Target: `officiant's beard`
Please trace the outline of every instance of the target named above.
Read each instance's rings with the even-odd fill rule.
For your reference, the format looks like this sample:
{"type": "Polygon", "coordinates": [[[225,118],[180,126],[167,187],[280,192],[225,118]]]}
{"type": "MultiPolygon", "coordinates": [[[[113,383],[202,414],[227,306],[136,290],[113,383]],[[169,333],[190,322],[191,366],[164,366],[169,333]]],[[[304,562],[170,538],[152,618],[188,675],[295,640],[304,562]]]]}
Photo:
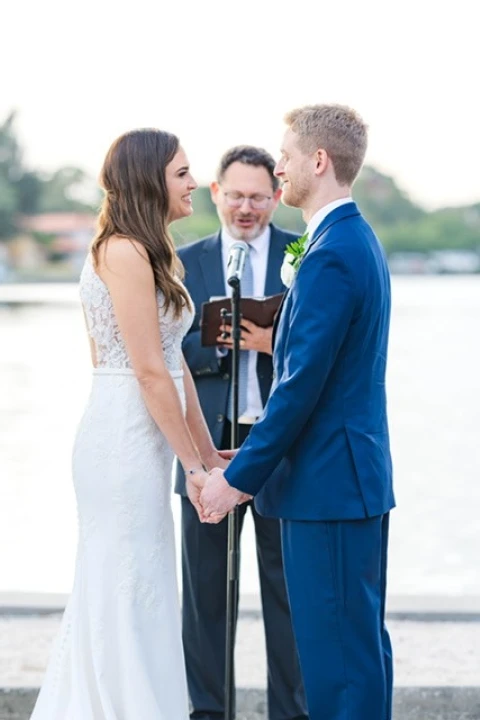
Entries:
{"type": "Polygon", "coordinates": [[[263,232],[263,227],[256,221],[253,226],[247,229],[243,229],[233,224],[228,225],[228,229],[230,233],[234,238],[238,240],[242,240],[246,241],[253,240],[259,236],[263,232]]]}
{"type": "Polygon", "coordinates": [[[261,217],[249,215],[241,216],[238,215],[234,216],[226,217],[224,213],[219,212],[223,224],[227,229],[231,236],[237,240],[249,241],[255,239],[261,235],[270,222],[270,216],[261,217]],[[243,217],[251,218],[253,223],[249,228],[243,228],[237,224],[236,220],[243,217]]]}

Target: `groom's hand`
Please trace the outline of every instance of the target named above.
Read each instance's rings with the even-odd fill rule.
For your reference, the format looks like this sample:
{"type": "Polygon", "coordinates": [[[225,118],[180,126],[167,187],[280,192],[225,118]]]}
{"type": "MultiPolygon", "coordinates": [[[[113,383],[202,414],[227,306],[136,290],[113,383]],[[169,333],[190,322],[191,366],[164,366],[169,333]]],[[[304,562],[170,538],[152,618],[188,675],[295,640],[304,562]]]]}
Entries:
{"type": "Polygon", "coordinates": [[[230,486],[224,477],[222,470],[219,468],[215,468],[210,473],[207,481],[201,493],[200,501],[203,511],[203,515],[206,522],[216,522],[228,513],[237,505],[250,499],[251,497],[230,486]]]}

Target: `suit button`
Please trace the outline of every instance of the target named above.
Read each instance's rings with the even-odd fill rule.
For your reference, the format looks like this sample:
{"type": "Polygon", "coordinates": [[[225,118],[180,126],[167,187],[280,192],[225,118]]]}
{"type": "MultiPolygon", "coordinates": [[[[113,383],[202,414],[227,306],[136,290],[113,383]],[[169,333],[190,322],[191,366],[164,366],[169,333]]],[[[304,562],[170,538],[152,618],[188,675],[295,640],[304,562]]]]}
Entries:
{"type": "Polygon", "coordinates": [[[217,422],[219,422],[219,423],[224,421],[224,415],[222,414],[218,414],[217,417],[217,422]]]}
{"type": "Polygon", "coordinates": [[[228,380],[230,379],[230,375],[227,373],[226,373],[222,376],[224,380],[228,380]]]}

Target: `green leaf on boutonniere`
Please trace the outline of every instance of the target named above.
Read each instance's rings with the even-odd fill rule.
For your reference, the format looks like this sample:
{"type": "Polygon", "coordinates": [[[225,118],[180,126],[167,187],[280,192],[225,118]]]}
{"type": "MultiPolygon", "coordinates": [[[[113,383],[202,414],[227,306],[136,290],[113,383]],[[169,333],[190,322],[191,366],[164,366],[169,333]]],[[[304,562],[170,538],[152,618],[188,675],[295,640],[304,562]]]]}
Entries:
{"type": "Polygon", "coordinates": [[[308,239],[308,233],[304,233],[301,237],[286,246],[285,253],[294,257],[291,263],[295,269],[297,269],[305,252],[306,246],[308,239]]]}

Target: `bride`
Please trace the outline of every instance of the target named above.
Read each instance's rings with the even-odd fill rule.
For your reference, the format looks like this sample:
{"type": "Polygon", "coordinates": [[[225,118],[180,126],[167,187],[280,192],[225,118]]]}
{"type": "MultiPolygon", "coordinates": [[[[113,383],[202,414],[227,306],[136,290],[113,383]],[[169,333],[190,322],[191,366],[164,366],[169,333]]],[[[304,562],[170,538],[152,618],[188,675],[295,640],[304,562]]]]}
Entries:
{"type": "Polygon", "coordinates": [[[194,312],[190,297],[180,280],[183,271],[168,230],[169,223],[192,213],[191,193],[196,187],[185,153],[174,135],[153,128],[126,133],[114,142],[105,159],[100,180],[105,193],[96,235],[81,274],[80,292],[94,364],[91,394],[76,436],[73,454],[73,476],[78,508],[79,538],[74,585],[41,690],[31,720],[188,720],[188,699],[181,636],[170,487],[173,458],[176,454],[187,474],[189,496],[201,516],[199,494],[207,476],[204,469],[226,464],[214,447],[199,406],[191,375],[181,353],[182,339],[191,324],[194,312]]]}

